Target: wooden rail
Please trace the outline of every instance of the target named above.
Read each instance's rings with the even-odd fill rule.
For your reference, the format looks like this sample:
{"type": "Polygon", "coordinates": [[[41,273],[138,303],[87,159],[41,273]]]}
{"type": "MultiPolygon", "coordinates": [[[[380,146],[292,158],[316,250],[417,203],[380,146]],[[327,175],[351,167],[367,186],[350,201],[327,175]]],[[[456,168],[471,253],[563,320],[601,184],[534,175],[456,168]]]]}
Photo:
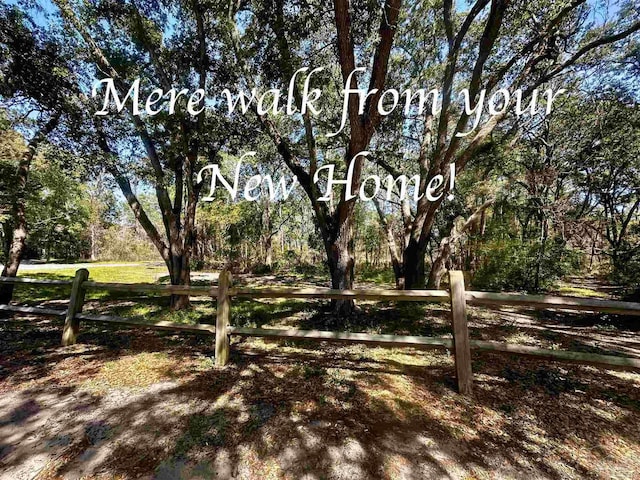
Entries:
{"type": "Polygon", "coordinates": [[[338,290],[326,288],[298,288],[278,287],[276,288],[235,288],[230,290],[230,295],[237,297],[252,298],[299,298],[322,299],[341,299],[391,301],[444,302],[449,302],[449,292],[438,290],[407,290],[375,289],[343,290],[338,290]]]}
{"type": "Polygon", "coordinates": [[[401,291],[386,289],[337,290],[326,288],[298,288],[280,287],[259,288],[233,287],[230,272],[221,272],[217,286],[181,286],[146,284],[103,283],[88,281],[89,271],[82,269],[77,271],[74,281],[0,277],[0,282],[37,285],[64,285],[72,287],[69,305],[66,311],[44,308],[0,304],[0,311],[65,317],[62,344],[68,345],[76,342],[81,321],[87,321],[200,334],[215,335],[216,364],[223,367],[230,357],[230,335],[241,336],[347,343],[358,343],[389,347],[411,347],[417,349],[442,348],[452,350],[454,354],[458,390],[464,394],[472,394],[471,350],[487,351],[499,354],[518,355],[615,368],[640,370],[640,359],[628,357],[549,349],[469,339],[466,304],[500,308],[505,306],[576,311],[588,311],[630,315],[640,315],[640,303],[569,297],[465,291],[462,272],[450,272],[451,291],[435,290],[417,290],[401,291]],[[451,303],[452,338],[366,334],[362,333],[284,329],[236,327],[230,324],[231,301],[233,297],[252,298],[356,299],[360,300],[430,302],[451,303]],[[169,295],[211,296],[217,303],[215,326],[206,324],[188,325],[169,322],[150,323],[130,318],[82,313],[85,295],[89,289],[112,291],[150,293],[169,295]]]}
{"type": "Polygon", "coordinates": [[[481,351],[489,351],[494,353],[511,354],[575,363],[626,369],[636,369],[640,370],[640,359],[630,357],[596,354],[588,352],[577,352],[571,351],[543,349],[536,347],[503,343],[490,341],[470,340],[470,348],[481,351]]]}
{"type": "Polygon", "coordinates": [[[136,319],[105,315],[89,314],[80,313],[76,315],[77,319],[81,320],[112,324],[132,326],[161,330],[172,330],[191,333],[215,335],[215,325],[199,324],[192,325],[163,321],[151,323],[136,319]]]}
{"type": "Polygon", "coordinates": [[[32,278],[16,277],[0,277],[0,283],[26,284],[41,285],[72,285],[73,281],[61,280],[37,279],[32,278]]]}
{"type": "Polygon", "coordinates": [[[215,360],[217,366],[223,366],[227,363],[230,353],[230,340],[228,330],[229,325],[231,300],[229,294],[229,288],[231,285],[231,274],[227,271],[222,271],[219,276],[219,281],[217,295],[216,318],[215,360]]]}
{"type": "Polygon", "coordinates": [[[66,310],[60,310],[37,307],[33,307],[12,305],[0,305],[0,311],[31,314],[49,316],[58,316],[62,317],[66,316],[66,310]]]}
{"type": "Polygon", "coordinates": [[[539,295],[530,295],[503,293],[481,292],[470,291],[466,293],[466,302],[473,305],[490,306],[508,306],[529,307],[539,309],[551,309],[587,311],[627,315],[640,315],[640,303],[594,299],[539,295]]]}
{"type": "Polygon", "coordinates": [[[343,343],[350,343],[355,344],[359,343],[379,346],[398,347],[412,347],[417,349],[452,348],[452,340],[449,338],[443,338],[412,336],[387,335],[313,330],[314,331],[292,329],[253,328],[235,327],[229,327],[228,331],[230,335],[287,339],[300,340],[312,340],[343,343]]]}
{"type": "Polygon", "coordinates": [[[154,293],[162,295],[178,295],[201,296],[215,296],[217,292],[217,287],[205,286],[181,286],[169,285],[147,284],[143,283],[137,284],[115,283],[109,283],[91,282],[87,281],[83,286],[87,289],[139,293],[154,293]]]}

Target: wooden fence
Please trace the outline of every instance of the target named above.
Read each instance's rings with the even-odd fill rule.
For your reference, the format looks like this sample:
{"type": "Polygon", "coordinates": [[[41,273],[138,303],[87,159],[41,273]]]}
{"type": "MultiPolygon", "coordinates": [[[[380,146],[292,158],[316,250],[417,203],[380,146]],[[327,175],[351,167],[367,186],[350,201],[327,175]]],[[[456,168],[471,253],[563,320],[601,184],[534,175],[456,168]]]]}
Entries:
{"type": "Polygon", "coordinates": [[[459,393],[470,394],[473,388],[471,358],[471,350],[520,355],[613,368],[633,369],[640,370],[640,359],[628,357],[559,350],[553,350],[489,341],[473,340],[469,338],[466,305],[528,307],[536,309],[549,309],[599,312],[640,316],[640,303],[556,296],[527,295],[466,291],[462,272],[454,271],[449,272],[450,290],[414,290],[404,291],[377,289],[337,290],[322,288],[257,288],[233,287],[229,271],[220,272],[218,284],[210,287],[143,284],[99,283],[88,280],[89,272],[80,268],[72,281],[0,277],[0,283],[40,285],[71,285],[71,294],[67,311],[44,308],[0,304],[0,311],[64,317],[62,345],[76,343],[81,321],[89,321],[215,335],[215,360],[217,365],[224,366],[229,360],[231,335],[283,339],[296,339],[367,344],[392,347],[411,347],[421,349],[445,348],[453,351],[459,393]],[[409,301],[451,303],[452,338],[388,335],[309,330],[237,327],[230,324],[231,298],[253,298],[363,299],[381,301],[409,301]],[[126,318],[82,313],[85,295],[90,290],[153,293],[163,295],[211,296],[217,302],[215,326],[206,324],[186,325],[168,322],[148,323],[126,318]]]}

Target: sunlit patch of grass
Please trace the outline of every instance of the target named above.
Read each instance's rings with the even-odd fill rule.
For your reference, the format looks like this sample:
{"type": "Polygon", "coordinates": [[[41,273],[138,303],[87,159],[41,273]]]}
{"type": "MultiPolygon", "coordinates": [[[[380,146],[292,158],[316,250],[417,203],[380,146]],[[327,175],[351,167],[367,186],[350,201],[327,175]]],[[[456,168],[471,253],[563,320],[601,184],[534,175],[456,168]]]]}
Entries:
{"type": "Polygon", "coordinates": [[[559,295],[565,295],[581,297],[590,298],[608,298],[607,294],[602,292],[597,291],[589,288],[579,287],[568,285],[560,284],[557,290],[559,295]]]}
{"type": "Polygon", "coordinates": [[[517,332],[512,334],[505,337],[504,341],[510,344],[531,345],[531,346],[540,344],[539,340],[535,337],[526,333],[522,332],[517,332]]]}
{"type": "Polygon", "coordinates": [[[139,304],[129,305],[117,306],[112,309],[113,313],[120,316],[133,317],[146,318],[155,313],[159,312],[161,308],[159,305],[139,304]]]}
{"type": "MultiPolygon", "coordinates": [[[[98,265],[87,268],[89,272],[89,277],[90,281],[116,283],[155,283],[159,276],[167,273],[167,267],[154,264],[135,264],[126,266],[116,267],[102,266],[98,265]]],[[[26,271],[19,276],[30,278],[64,279],[69,280],[74,278],[77,269],[69,268],[56,269],[52,271],[43,268],[41,271],[37,269],[26,271]]]]}
{"type": "Polygon", "coordinates": [[[161,275],[166,274],[167,270],[165,266],[142,265],[132,266],[114,268],[116,267],[95,267],[89,269],[90,279],[97,282],[141,283],[155,283],[157,278],[161,275]]]}
{"type": "MultiPolygon", "coordinates": [[[[157,283],[157,278],[166,273],[166,267],[153,264],[134,264],[120,267],[112,267],[93,265],[88,268],[91,281],[110,283],[157,283]]],[[[15,288],[14,301],[18,303],[26,303],[31,304],[55,300],[69,300],[71,287],[62,285],[39,285],[17,284],[15,288]]],[[[40,270],[30,270],[20,273],[20,277],[48,280],[71,280],[75,277],[76,269],[70,268],[57,269],[53,271],[44,269],[40,270]]],[[[112,296],[108,291],[89,291],[86,299],[103,299],[112,296]]]]}
{"type": "Polygon", "coordinates": [[[373,268],[365,268],[358,272],[356,276],[358,282],[370,282],[378,284],[382,286],[395,286],[395,280],[394,275],[392,270],[388,268],[377,269],[373,268]]]}
{"type": "Polygon", "coordinates": [[[113,361],[106,362],[93,378],[85,383],[86,388],[96,391],[105,391],[111,388],[124,388],[135,389],[144,388],[159,382],[171,380],[179,375],[181,360],[169,357],[166,353],[154,352],[155,353],[145,352],[132,355],[128,355],[113,361]]]}
{"type": "Polygon", "coordinates": [[[416,391],[415,386],[415,382],[410,378],[402,375],[384,374],[378,376],[379,382],[371,382],[368,376],[366,383],[364,382],[359,385],[371,399],[375,399],[374,406],[380,413],[387,412],[391,412],[395,417],[404,421],[409,421],[413,418],[424,416],[425,410],[428,406],[416,391]]]}
{"type": "Polygon", "coordinates": [[[397,407],[398,412],[400,413],[400,417],[406,419],[410,419],[424,414],[423,409],[420,405],[406,400],[401,398],[395,398],[395,402],[397,407]]]}

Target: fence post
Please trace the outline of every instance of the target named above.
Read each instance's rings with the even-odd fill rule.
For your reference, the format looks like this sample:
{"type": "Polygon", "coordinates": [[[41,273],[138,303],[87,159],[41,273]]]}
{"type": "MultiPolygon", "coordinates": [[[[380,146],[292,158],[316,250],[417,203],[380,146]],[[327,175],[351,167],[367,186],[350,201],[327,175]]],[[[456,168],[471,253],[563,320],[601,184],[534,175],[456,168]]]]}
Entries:
{"type": "Polygon", "coordinates": [[[218,366],[224,366],[228,362],[230,351],[230,341],[227,329],[229,323],[230,311],[230,304],[229,287],[231,283],[231,275],[229,271],[223,269],[219,275],[217,301],[216,314],[217,312],[215,335],[215,364],[218,366]]]}
{"type": "Polygon", "coordinates": [[[64,328],[62,338],[62,345],[65,346],[71,345],[76,343],[76,339],[79,329],[79,320],[75,318],[76,314],[81,313],[83,307],[85,295],[85,290],[82,284],[89,278],[89,273],[87,269],[78,269],[72,284],[72,289],[64,325],[64,328]]]}
{"type": "Polygon", "coordinates": [[[451,307],[451,316],[453,335],[454,356],[455,360],[456,374],[459,393],[466,395],[472,394],[473,376],[472,378],[471,355],[467,319],[464,277],[462,271],[449,271],[451,307]]]}

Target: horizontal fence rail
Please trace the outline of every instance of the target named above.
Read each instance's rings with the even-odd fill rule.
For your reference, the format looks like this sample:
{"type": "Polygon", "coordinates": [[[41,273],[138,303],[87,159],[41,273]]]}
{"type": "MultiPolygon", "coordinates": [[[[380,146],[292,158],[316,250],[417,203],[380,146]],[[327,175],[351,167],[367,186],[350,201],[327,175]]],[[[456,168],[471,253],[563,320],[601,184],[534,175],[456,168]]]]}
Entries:
{"type": "Polygon", "coordinates": [[[607,313],[627,315],[640,315],[640,303],[571,297],[550,296],[542,295],[531,295],[503,293],[481,292],[470,291],[466,293],[466,302],[473,305],[490,306],[510,306],[529,307],[537,309],[551,309],[566,310],[589,311],[601,313],[607,313]]]}
{"type": "Polygon", "coordinates": [[[583,364],[621,368],[640,369],[640,359],[629,357],[597,354],[586,352],[580,352],[544,349],[536,347],[521,345],[516,345],[490,341],[470,340],[470,345],[472,349],[497,353],[511,354],[569,362],[583,364]]]}
{"type": "Polygon", "coordinates": [[[138,284],[116,283],[110,283],[92,282],[88,281],[84,283],[84,288],[96,290],[112,291],[138,293],[154,293],[162,295],[178,295],[201,296],[215,296],[217,292],[217,287],[205,286],[184,286],[168,285],[148,284],[142,283],[138,284]]]}
{"type": "MultiPolygon", "coordinates": [[[[305,288],[289,287],[276,287],[254,288],[237,287],[229,289],[229,296],[241,298],[290,298],[367,300],[432,302],[449,303],[450,293],[444,290],[410,290],[376,289],[340,290],[316,287],[305,288]]],[[[527,307],[538,309],[570,310],[640,316],[640,303],[599,299],[558,296],[466,291],[465,295],[467,304],[478,306],[499,306],[527,307]]],[[[82,284],[85,289],[138,293],[153,293],[169,295],[210,296],[215,297],[217,293],[217,286],[184,286],[137,283],[111,283],[87,281],[82,284]]],[[[7,283],[41,285],[72,285],[73,281],[37,279],[21,277],[0,277],[0,283],[7,283]]]]}
{"type": "Polygon", "coordinates": [[[184,286],[149,284],[105,283],[88,281],[89,272],[85,269],[79,269],[73,281],[0,277],[0,283],[71,286],[71,296],[67,310],[13,305],[0,305],[0,311],[65,318],[63,344],[68,345],[76,342],[80,321],[86,321],[215,336],[216,364],[222,366],[227,363],[230,352],[230,335],[236,336],[376,345],[386,347],[409,347],[417,349],[447,349],[454,353],[458,390],[466,395],[472,393],[471,350],[484,351],[500,354],[515,355],[615,368],[640,370],[640,359],[629,357],[560,350],[552,350],[535,347],[469,339],[466,305],[489,307],[518,307],[574,311],[583,311],[640,316],[640,303],[558,296],[465,291],[461,272],[449,271],[451,290],[409,290],[377,289],[340,290],[316,287],[266,287],[262,288],[232,287],[230,272],[221,272],[217,286],[184,286]],[[238,327],[230,325],[231,298],[281,298],[424,302],[451,303],[452,338],[390,335],[310,330],[238,327]],[[87,290],[198,296],[211,297],[217,304],[215,325],[203,324],[189,325],[163,321],[150,323],[139,320],[108,315],[90,314],[81,312],[87,290]]]}
{"type": "Polygon", "coordinates": [[[320,299],[373,300],[386,301],[449,302],[449,292],[441,290],[403,290],[381,289],[338,290],[326,288],[298,288],[279,287],[275,288],[236,288],[230,289],[229,294],[232,296],[250,298],[301,298],[320,299]]]}
{"type": "Polygon", "coordinates": [[[0,276],[0,283],[17,284],[22,284],[45,285],[64,285],[68,286],[72,285],[73,281],[61,280],[39,279],[20,277],[4,277],[0,276]]]}
{"type": "Polygon", "coordinates": [[[204,324],[197,324],[193,325],[164,321],[150,323],[134,319],[115,316],[79,313],[75,317],[80,320],[123,325],[145,327],[150,329],[167,330],[173,330],[194,333],[215,334],[215,326],[204,324]]]}
{"type": "Polygon", "coordinates": [[[58,316],[63,317],[67,314],[66,310],[60,310],[38,307],[32,307],[12,305],[0,305],[0,311],[4,311],[16,313],[21,313],[41,315],[52,316],[58,316]]]}
{"type": "Polygon", "coordinates": [[[251,328],[236,327],[230,326],[227,331],[232,335],[255,337],[265,337],[300,340],[314,340],[343,343],[356,343],[394,347],[413,347],[419,349],[445,348],[450,349],[452,346],[452,340],[448,338],[391,335],[358,333],[327,331],[313,331],[293,329],[251,328]]]}

